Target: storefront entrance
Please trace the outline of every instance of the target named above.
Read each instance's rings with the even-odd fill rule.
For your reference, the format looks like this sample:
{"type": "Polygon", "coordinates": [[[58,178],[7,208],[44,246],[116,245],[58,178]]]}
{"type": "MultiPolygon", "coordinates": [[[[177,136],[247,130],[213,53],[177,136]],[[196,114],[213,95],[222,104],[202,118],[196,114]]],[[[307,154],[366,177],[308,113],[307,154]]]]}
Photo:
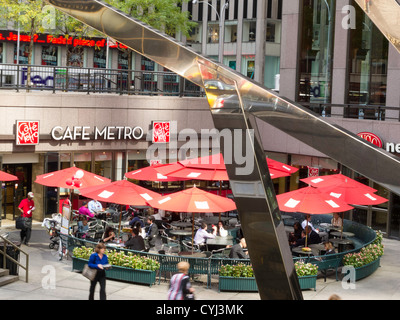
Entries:
{"type": "Polygon", "coordinates": [[[26,197],[28,192],[31,191],[32,181],[32,164],[3,164],[2,170],[6,172],[14,175],[18,177],[19,181],[2,182],[2,186],[1,190],[2,194],[2,219],[10,219],[15,220],[19,216],[19,212],[17,208],[20,201],[26,197]]]}

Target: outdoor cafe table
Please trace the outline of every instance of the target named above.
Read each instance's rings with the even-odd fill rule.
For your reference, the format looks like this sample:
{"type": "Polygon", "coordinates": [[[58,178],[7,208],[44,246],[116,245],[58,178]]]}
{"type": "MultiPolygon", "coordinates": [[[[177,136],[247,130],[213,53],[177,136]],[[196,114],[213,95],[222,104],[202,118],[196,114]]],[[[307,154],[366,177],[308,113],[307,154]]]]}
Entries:
{"type": "Polygon", "coordinates": [[[340,238],[342,234],[343,239],[344,238],[354,237],[355,235],[354,233],[348,232],[342,232],[342,233],[339,231],[334,231],[336,232],[331,232],[330,235],[332,235],[332,236],[340,238]]]}
{"type": "Polygon", "coordinates": [[[201,219],[201,222],[203,222],[207,224],[212,224],[217,225],[218,223],[218,221],[222,221],[224,224],[232,218],[230,217],[224,217],[212,216],[213,217],[208,217],[201,219]]]}
{"type": "Polygon", "coordinates": [[[207,246],[209,251],[215,250],[219,249],[224,248],[229,245],[233,246],[233,237],[228,235],[229,236],[224,237],[216,236],[215,238],[211,238],[207,239],[207,246]]]}
{"type": "Polygon", "coordinates": [[[191,222],[179,221],[175,221],[170,223],[171,225],[172,226],[177,227],[183,229],[187,228],[192,227],[192,223],[191,222]]]}
{"type": "Polygon", "coordinates": [[[307,256],[309,257],[315,255],[314,250],[308,251],[304,251],[302,250],[303,246],[298,246],[300,247],[293,247],[292,249],[292,253],[293,253],[297,256],[307,256]]]}
{"type": "Polygon", "coordinates": [[[333,243],[334,246],[338,248],[338,252],[341,253],[339,252],[347,251],[347,249],[346,248],[351,246],[353,245],[353,241],[348,239],[333,238],[328,240],[333,243]]]}
{"type": "Polygon", "coordinates": [[[318,253],[316,254],[314,255],[321,255],[321,251],[325,250],[325,248],[324,244],[320,243],[318,244],[310,244],[309,246],[313,251],[314,253],[318,253]]]}
{"type": "Polygon", "coordinates": [[[169,232],[170,235],[178,236],[179,237],[179,241],[181,245],[181,248],[183,248],[182,240],[187,236],[192,236],[192,231],[190,230],[184,230],[180,229],[174,230],[176,229],[171,229],[169,232]]]}

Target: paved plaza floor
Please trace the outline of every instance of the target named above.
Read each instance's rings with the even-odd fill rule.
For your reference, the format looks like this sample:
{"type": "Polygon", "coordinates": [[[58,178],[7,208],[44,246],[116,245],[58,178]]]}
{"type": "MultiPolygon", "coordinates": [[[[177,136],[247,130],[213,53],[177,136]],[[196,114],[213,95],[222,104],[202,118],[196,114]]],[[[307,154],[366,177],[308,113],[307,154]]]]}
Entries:
{"type": "MultiPolygon", "coordinates": [[[[11,300],[87,300],[89,291],[89,281],[79,273],[72,271],[72,263],[71,259],[59,261],[57,251],[48,249],[49,237],[46,231],[39,222],[33,225],[32,237],[29,247],[22,245],[22,249],[29,253],[29,282],[25,283],[25,271],[20,268],[20,281],[0,287],[0,301],[11,300]]],[[[317,279],[317,291],[309,290],[302,291],[304,300],[328,300],[332,294],[336,294],[343,300],[395,300],[400,299],[400,242],[396,240],[384,239],[385,252],[381,260],[381,267],[372,275],[355,283],[355,288],[348,288],[340,281],[336,281],[334,271],[329,275],[326,283],[322,277],[317,279]]],[[[137,285],[119,281],[107,280],[106,291],[108,300],[166,300],[168,285],[168,281],[161,281],[161,285],[156,284],[150,287],[142,285],[137,285]]],[[[213,278],[211,290],[206,288],[206,278],[193,282],[196,293],[196,300],[236,301],[241,300],[261,300],[257,293],[218,292],[218,278],[213,278]]],[[[4,219],[0,232],[10,232],[10,239],[19,241],[19,231],[15,229],[13,223],[8,224],[4,219]]],[[[99,299],[99,291],[97,287],[95,299],[99,299]]],[[[20,255],[20,261],[24,262],[24,255],[20,255]]]]}

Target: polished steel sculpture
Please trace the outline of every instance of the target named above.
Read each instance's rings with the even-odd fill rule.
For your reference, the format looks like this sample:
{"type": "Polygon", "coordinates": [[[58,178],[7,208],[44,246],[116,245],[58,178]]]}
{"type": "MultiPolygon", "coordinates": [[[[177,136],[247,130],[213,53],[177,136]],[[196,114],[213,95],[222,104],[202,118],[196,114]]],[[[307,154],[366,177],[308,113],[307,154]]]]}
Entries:
{"type": "Polygon", "coordinates": [[[100,1],[94,0],[47,0],[50,4],[120,42],[142,55],[173,71],[205,89],[216,129],[229,129],[234,137],[233,146],[240,146],[240,151],[246,152],[247,160],[254,164],[249,170],[222,146],[225,161],[243,229],[260,294],[261,299],[302,299],[302,295],[294,268],[293,262],[280,214],[257,128],[256,118],[266,122],[305,143],[335,160],[399,194],[400,162],[397,158],[362,139],[356,135],[330,123],[299,105],[271,91],[227,67],[199,54],[168,36],[156,30],[100,1]],[[241,135],[235,135],[235,129],[241,129],[241,135]],[[247,144],[239,143],[247,140],[247,144]]]}
{"type": "Polygon", "coordinates": [[[396,0],[355,0],[358,4],[368,16],[387,39],[391,42],[398,52],[400,52],[400,1],[396,0]]]}

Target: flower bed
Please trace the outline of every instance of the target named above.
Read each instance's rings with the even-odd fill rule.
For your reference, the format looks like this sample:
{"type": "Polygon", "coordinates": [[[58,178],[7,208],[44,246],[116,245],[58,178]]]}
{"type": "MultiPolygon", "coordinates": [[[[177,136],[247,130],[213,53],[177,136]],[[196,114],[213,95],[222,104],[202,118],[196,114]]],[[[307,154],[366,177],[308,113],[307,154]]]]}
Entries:
{"type": "Polygon", "coordinates": [[[351,266],[355,268],[355,279],[356,281],[366,277],[376,271],[379,266],[380,262],[380,258],[384,252],[384,247],[382,243],[382,234],[379,232],[377,232],[377,236],[374,242],[367,246],[362,248],[359,252],[355,253],[346,254],[343,258],[343,266],[351,266]]]}
{"type": "Polygon", "coordinates": [[[236,265],[222,265],[219,270],[219,291],[241,291],[257,292],[258,290],[252,267],[251,265],[246,265],[240,263],[236,265]]]}
{"type": "Polygon", "coordinates": [[[298,261],[296,262],[295,263],[295,268],[297,276],[298,276],[300,287],[303,290],[308,289],[312,289],[316,290],[316,283],[318,271],[318,266],[315,265],[310,263],[305,263],[302,261],[298,261]]]}
{"type": "MultiPolygon", "coordinates": [[[[160,267],[159,262],[150,258],[135,255],[131,252],[126,253],[122,252],[118,252],[114,250],[110,251],[105,250],[105,253],[108,257],[109,262],[113,267],[109,270],[106,271],[107,278],[126,281],[151,285],[155,283],[156,279],[156,272],[160,267]]],[[[93,248],[79,247],[73,249],[73,270],[83,270],[83,267],[87,262],[90,256],[93,252],[93,248]]]]}

